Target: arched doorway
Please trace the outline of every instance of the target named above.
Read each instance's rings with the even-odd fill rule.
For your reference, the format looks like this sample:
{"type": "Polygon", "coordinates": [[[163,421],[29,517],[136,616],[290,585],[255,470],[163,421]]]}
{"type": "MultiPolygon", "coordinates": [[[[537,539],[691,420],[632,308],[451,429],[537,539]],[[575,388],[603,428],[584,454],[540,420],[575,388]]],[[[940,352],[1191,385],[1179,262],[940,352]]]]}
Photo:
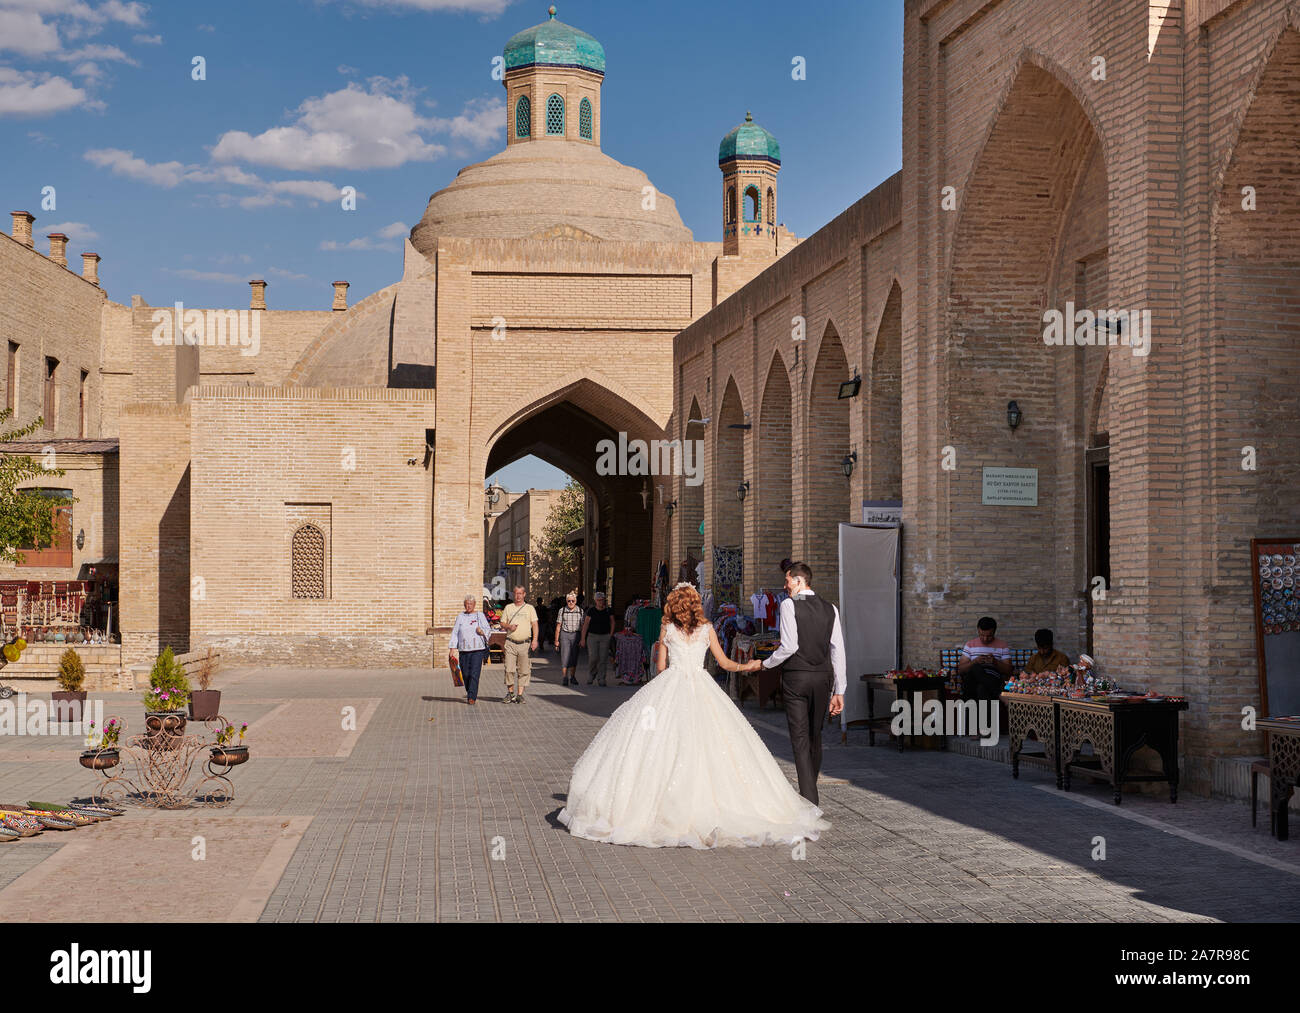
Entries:
{"type": "Polygon", "coordinates": [[[713,501],[713,528],[709,535],[712,583],[716,603],[739,603],[744,592],[745,580],[744,556],[745,516],[748,494],[753,485],[745,466],[745,437],[748,426],[735,378],[729,378],[713,426],[715,437],[711,486],[713,501]]]}
{"type": "Polygon", "coordinates": [[[804,503],[807,517],[803,558],[812,570],[816,591],[829,600],[838,602],[839,555],[839,524],[856,520],[851,508],[851,485],[844,473],[844,459],[850,452],[850,399],[839,399],[840,386],[850,377],[844,348],[833,323],[828,322],[819,346],[810,389],[804,503]]]}
{"type": "MultiPolygon", "coordinates": [[[[678,529],[681,533],[682,550],[679,554],[678,566],[689,559],[704,561],[705,534],[704,530],[705,512],[704,488],[705,482],[703,443],[706,431],[698,399],[692,398],[690,410],[682,425],[683,443],[690,441],[701,450],[693,453],[693,462],[699,473],[693,485],[687,476],[683,476],[679,484],[677,512],[681,516],[678,529]]],[[[686,579],[694,579],[694,574],[687,574],[686,579]]]]}
{"type": "Polygon", "coordinates": [[[756,555],[751,562],[752,580],[756,586],[780,587],[782,583],[779,562],[793,554],[792,483],[792,400],[791,385],[784,360],[778,351],[771,361],[761,399],[757,447],[757,497],[755,505],[756,555]]]}
{"type": "Polygon", "coordinates": [[[1053,319],[1075,334],[1074,309],[1108,310],[1108,180],[1103,147],[1087,112],[1061,78],[1034,63],[1024,63],[1016,73],[967,186],[952,253],[948,310],[948,345],[941,386],[945,443],[955,450],[955,468],[944,471],[938,492],[947,509],[945,564],[950,599],[962,602],[958,612],[939,607],[938,641],[949,642],[969,634],[973,616],[993,614],[1010,643],[1029,645],[1036,627],[1054,628],[1057,645],[1075,655],[1086,645],[1088,560],[1082,550],[1089,521],[1085,459],[1089,408],[1110,335],[1095,328],[1082,332],[1102,345],[1048,344],[1045,337],[1053,319]],[[985,469],[1011,469],[1036,481],[1036,502],[1009,503],[985,469]],[[1013,421],[1009,406],[1014,400],[1021,414],[1013,421]]]}
{"type": "Polygon", "coordinates": [[[869,499],[902,501],[902,291],[896,281],[890,290],[876,335],[872,353],[869,395],[867,402],[867,445],[864,463],[867,467],[867,494],[869,499]]]}
{"type": "MultiPolygon", "coordinates": [[[[664,509],[655,485],[663,484],[667,493],[672,478],[663,474],[662,445],[667,436],[644,409],[585,376],[534,400],[495,427],[485,458],[485,474],[489,476],[526,457],[537,457],[570,475],[585,491],[586,508],[581,530],[572,531],[570,541],[582,561],[579,588],[589,601],[597,590],[607,591],[616,609],[632,597],[649,596],[665,542],[661,525],[655,523],[655,512],[664,509]]],[[[530,527],[537,527],[545,512],[528,519],[530,527]]]]}

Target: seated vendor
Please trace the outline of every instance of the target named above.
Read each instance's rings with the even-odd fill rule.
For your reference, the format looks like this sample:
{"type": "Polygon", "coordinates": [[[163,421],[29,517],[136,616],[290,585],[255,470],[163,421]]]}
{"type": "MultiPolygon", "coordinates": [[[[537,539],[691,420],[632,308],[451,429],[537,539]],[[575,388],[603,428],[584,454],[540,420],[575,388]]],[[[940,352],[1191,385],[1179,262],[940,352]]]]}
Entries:
{"type": "Polygon", "coordinates": [[[1054,639],[1052,630],[1044,628],[1036,631],[1034,637],[1038,650],[1029,660],[1023,670],[1030,675],[1053,671],[1070,665],[1069,657],[1062,652],[1055,650],[1053,645],[1054,639]]]}
{"type": "Polygon", "coordinates": [[[961,696],[963,700],[997,699],[1006,680],[1012,675],[1011,652],[1008,644],[996,637],[997,621],[987,616],[979,619],[977,625],[977,637],[963,645],[957,667],[962,686],[961,696]]]}

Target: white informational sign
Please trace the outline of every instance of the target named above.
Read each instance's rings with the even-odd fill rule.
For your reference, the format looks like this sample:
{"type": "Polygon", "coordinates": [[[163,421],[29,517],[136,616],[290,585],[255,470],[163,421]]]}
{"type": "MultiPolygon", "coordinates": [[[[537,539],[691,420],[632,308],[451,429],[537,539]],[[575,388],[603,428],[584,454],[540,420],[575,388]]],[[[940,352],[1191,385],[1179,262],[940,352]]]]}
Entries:
{"type": "Polygon", "coordinates": [[[862,523],[867,525],[900,526],[902,517],[902,502],[897,500],[886,501],[863,501],[863,508],[862,523]]]}
{"type": "Polygon", "coordinates": [[[1038,503],[1038,469],[998,468],[983,467],[982,501],[984,505],[996,505],[1036,507],[1038,503]]]}
{"type": "Polygon", "coordinates": [[[899,649],[900,527],[875,527],[841,524],[839,528],[840,593],[839,608],[846,650],[846,681],[845,706],[839,723],[842,730],[851,721],[865,720],[867,716],[866,687],[860,677],[864,674],[880,674],[897,667],[899,649]]]}

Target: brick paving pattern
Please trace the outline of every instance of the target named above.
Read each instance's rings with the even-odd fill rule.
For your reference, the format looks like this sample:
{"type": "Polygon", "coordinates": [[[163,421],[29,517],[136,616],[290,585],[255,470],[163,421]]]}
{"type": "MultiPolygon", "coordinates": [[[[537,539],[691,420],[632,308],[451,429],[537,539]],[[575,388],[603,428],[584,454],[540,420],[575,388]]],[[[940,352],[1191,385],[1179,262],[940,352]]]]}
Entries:
{"type": "MultiPolygon", "coordinates": [[[[115,872],[97,881],[98,901],[122,920],[413,921],[1123,921],[1286,920],[1295,914],[1281,902],[1300,886],[1300,844],[1270,839],[1266,816],[1255,831],[1243,804],[1187,796],[1173,807],[1160,795],[1128,794],[1119,809],[1108,804],[1109,788],[1080,785],[1069,795],[1056,791],[1048,774],[1027,768],[1016,782],[1005,765],[951,753],[869,748],[864,735],[828,744],[821,797],[833,828],[798,861],[783,847],[706,852],[610,846],[574,839],[556,822],[572,765],[612,709],[632,692],[624,687],[564,689],[545,661],[523,707],[500,703],[501,667],[487,668],[480,706],[468,708],[444,671],[230,670],[222,681],[224,714],[236,722],[249,721],[253,761],[235,771],[236,802],[226,810],[133,811],[108,826],[20,841],[0,851],[0,908],[20,919],[84,920],[87,896],[49,890],[53,881],[80,881],[92,864],[115,872]],[[191,858],[195,834],[207,844],[203,863],[191,858]],[[1097,836],[1105,838],[1106,860],[1091,859],[1097,836]],[[343,728],[345,708],[354,708],[356,731],[343,728]]],[[[75,738],[0,738],[0,799],[84,796],[93,779],[75,763],[75,738]]],[[[783,715],[748,705],[746,712],[793,782],[783,715]]],[[[139,719],[137,698],[114,694],[107,710],[139,719]]]]}

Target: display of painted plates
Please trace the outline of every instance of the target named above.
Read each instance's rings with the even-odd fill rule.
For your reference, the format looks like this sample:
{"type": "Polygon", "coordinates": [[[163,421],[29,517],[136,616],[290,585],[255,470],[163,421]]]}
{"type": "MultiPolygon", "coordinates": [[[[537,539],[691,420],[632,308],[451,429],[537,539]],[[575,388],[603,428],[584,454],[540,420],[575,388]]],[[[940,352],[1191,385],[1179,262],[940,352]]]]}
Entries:
{"type": "Polygon", "coordinates": [[[8,843],[16,841],[20,839],[21,835],[17,832],[5,827],[0,826],[0,843],[8,843]]]}
{"type": "Polygon", "coordinates": [[[22,813],[38,820],[46,829],[63,830],[74,830],[79,825],[73,820],[52,812],[43,810],[25,809],[22,813]]]}
{"type": "Polygon", "coordinates": [[[1274,565],[1278,565],[1282,564],[1284,557],[1281,553],[1276,553],[1271,556],[1271,561],[1274,565]]]}
{"type": "Polygon", "coordinates": [[[46,828],[38,821],[18,813],[4,812],[0,811],[0,822],[11,829],[16,830],[24,837],[33,836],[42,832],[46,828]]]}
{"type": "Polygon", "coordinates": [[[1284,556],[1284,566],[1292,566],[1296,565],[1296,556],[1292,554],[1288,554],[1284,556]]]}

